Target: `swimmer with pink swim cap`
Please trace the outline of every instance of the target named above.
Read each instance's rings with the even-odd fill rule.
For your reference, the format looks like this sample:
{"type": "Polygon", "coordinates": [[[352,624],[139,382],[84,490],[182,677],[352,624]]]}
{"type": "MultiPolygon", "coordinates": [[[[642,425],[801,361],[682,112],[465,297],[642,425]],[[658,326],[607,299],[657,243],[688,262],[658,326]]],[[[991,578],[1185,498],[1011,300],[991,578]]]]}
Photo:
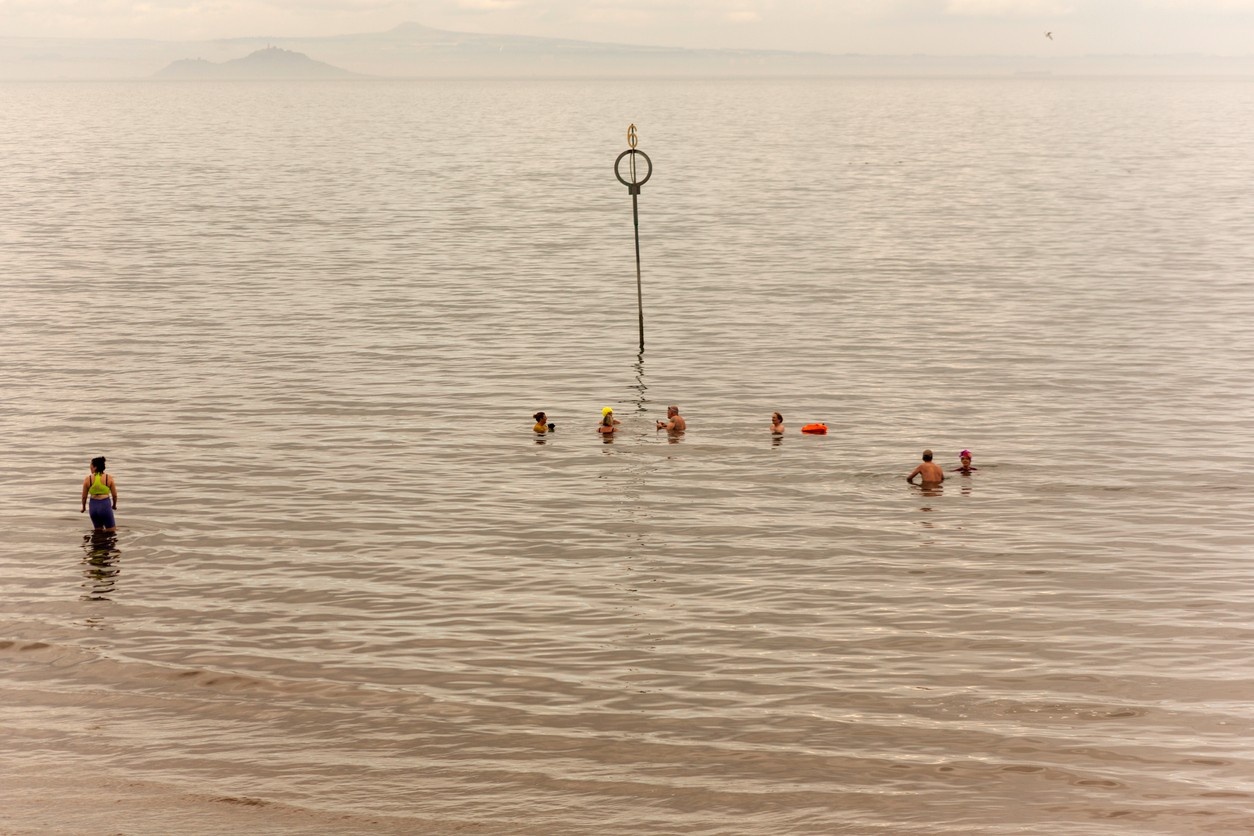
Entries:
{"type": "Polygon", "coordinates": [[[950,471],[950,472],[968,474],[979,469],[971,465],[972,455],[968,449],[963,449],[959,455],[961,466],[950,471]]]}

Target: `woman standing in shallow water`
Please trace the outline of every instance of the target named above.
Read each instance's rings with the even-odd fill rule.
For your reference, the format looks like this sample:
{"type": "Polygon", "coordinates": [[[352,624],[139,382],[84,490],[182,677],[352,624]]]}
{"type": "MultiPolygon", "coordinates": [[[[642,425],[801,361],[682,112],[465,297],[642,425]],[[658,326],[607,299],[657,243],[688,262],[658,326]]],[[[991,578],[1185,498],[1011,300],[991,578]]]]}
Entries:
{"type": "Polygon", "coordinates": [[[82,507],[80,512],[87,512],[90,497],[90,517],[95,529],[113,533],[116,529],[115,512],[117,505],[117,491],[115,482],[112,476],[105,473],[106,459],[101,456],[91,459],[89,474],[85,477],[82,488],[82,507]]]}

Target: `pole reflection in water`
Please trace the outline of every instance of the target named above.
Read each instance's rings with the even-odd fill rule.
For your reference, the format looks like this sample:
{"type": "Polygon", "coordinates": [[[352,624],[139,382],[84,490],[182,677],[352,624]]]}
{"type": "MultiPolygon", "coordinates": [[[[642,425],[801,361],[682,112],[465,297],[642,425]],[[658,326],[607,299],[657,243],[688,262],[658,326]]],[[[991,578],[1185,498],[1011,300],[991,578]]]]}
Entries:
{"type": "MultiPolygon", "coordinates": [[[[634,393],[621,403],[634,403],[636,414],[644,414],[649,411],[647,393],[648,386],[644,379],[644,353],[642,349],[637,355],[636,360],[632,365],[635,382],[627,387],[634,393]]],[[[618,432],[602,434],[602,440],[604,444],[612,444],[618,432]]]]}
{"type": "MultiPolygon", "coordinates": [[[[635,414],[645,419],[645,425],[633,429],[637,444],[632,453],[616,460],[621,465],[609,472],[608,488],[614,492],[616,503],[614,550],[618,553],[621,578],[616,581],[616,611],[633,624],[645,621],[647,617],[641,608],[644,597],[640,588],[652,580],[649,565],[660,548],[654,534],[652,502],[649,481],[656,468],[652,456],[641,455],[640,443],[649,444],[653,438],[653,419],[649,416],[650,402],[645,374],[644,353],[642,348],[631,365],[635,381],[627,385],[632,394],[626,399],[635,405],[635,414]]],[[[648,631],[632,629],[627,633],[637,652],[652,645],[648,631]]]]}
{"type": "Polygon", "coordinates": [[[94,532],[83,536],[83,547],[85,554],[83,559],[84,573],[82,600],[108,601],[116,586],[116,579],[120,571],[118,564],[121,552],[117,547],[117,535],[112,532],[94,532]]]}
{"type": "Polygon", "coordinates": [[[635,393],[634,401],[636,405],[638,413],[643,413],[648,411],[647,385],[644,381],[644,354],[643,349],[637,355],[636,363],[631,364],[635,373],[635,384],[630,387],[635,393]]]}

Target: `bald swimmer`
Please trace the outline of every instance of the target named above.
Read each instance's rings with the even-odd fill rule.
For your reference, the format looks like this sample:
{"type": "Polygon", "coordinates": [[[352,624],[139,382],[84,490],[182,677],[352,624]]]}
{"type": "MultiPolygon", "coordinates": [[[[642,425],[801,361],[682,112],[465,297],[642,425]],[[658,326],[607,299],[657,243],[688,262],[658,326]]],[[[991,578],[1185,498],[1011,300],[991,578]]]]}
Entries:
{"type": "Polygon", "coordinates": [[[905,480],[912,485],[916,476],[920,477],[922,487],[939,487],[944,480],[944,473],[940,466],[933,462],[933,452],[929,449],[923,451],[921,464],[914,469],[905,480]]]}

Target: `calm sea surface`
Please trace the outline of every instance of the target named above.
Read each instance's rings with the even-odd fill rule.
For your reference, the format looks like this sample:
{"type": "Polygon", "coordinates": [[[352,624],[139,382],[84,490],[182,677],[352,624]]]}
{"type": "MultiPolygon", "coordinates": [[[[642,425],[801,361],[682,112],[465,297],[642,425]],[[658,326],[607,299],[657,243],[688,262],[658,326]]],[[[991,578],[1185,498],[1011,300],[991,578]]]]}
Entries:
{"type": "MultiPolygon", "coordinates": [[[[70,772],[258,805],[291,805],[342,831],[499,833],[1193,834],[1254,831],[1254,423],[1254,81],[1060,79],[0,85],[0,418],[5,521],[0,566],[0,760],[13,775],[70,772]],[[647,347],[639,357],[630,196],[611,170],[632,121],[656,169],[639,200],[647,347]],[[120,490],[118,536],[93,542],[78,497],[90,456],[104,454],[120,490]],[[980,470],[928,494],[902,481],[927,446],[947,469],[969,447],[980,470]],[[653,429],[671,402],[690,424],[681,441],[653,429]],[[605,404],[623,421],[611,444],[592,431],[605,404]],[[543,408],[558,431],[535,438],[530,414],[543,408]],[[782,441],[768,434],[773,409],[789,423],[782,441]],[[829,424],[825,438],[798,433],[811,420],[829,424]]],[[[98,832],[138,832],[111,810],[98,832]]],[[[166,829],[213,833],[208,819],[166,829]]]]}

